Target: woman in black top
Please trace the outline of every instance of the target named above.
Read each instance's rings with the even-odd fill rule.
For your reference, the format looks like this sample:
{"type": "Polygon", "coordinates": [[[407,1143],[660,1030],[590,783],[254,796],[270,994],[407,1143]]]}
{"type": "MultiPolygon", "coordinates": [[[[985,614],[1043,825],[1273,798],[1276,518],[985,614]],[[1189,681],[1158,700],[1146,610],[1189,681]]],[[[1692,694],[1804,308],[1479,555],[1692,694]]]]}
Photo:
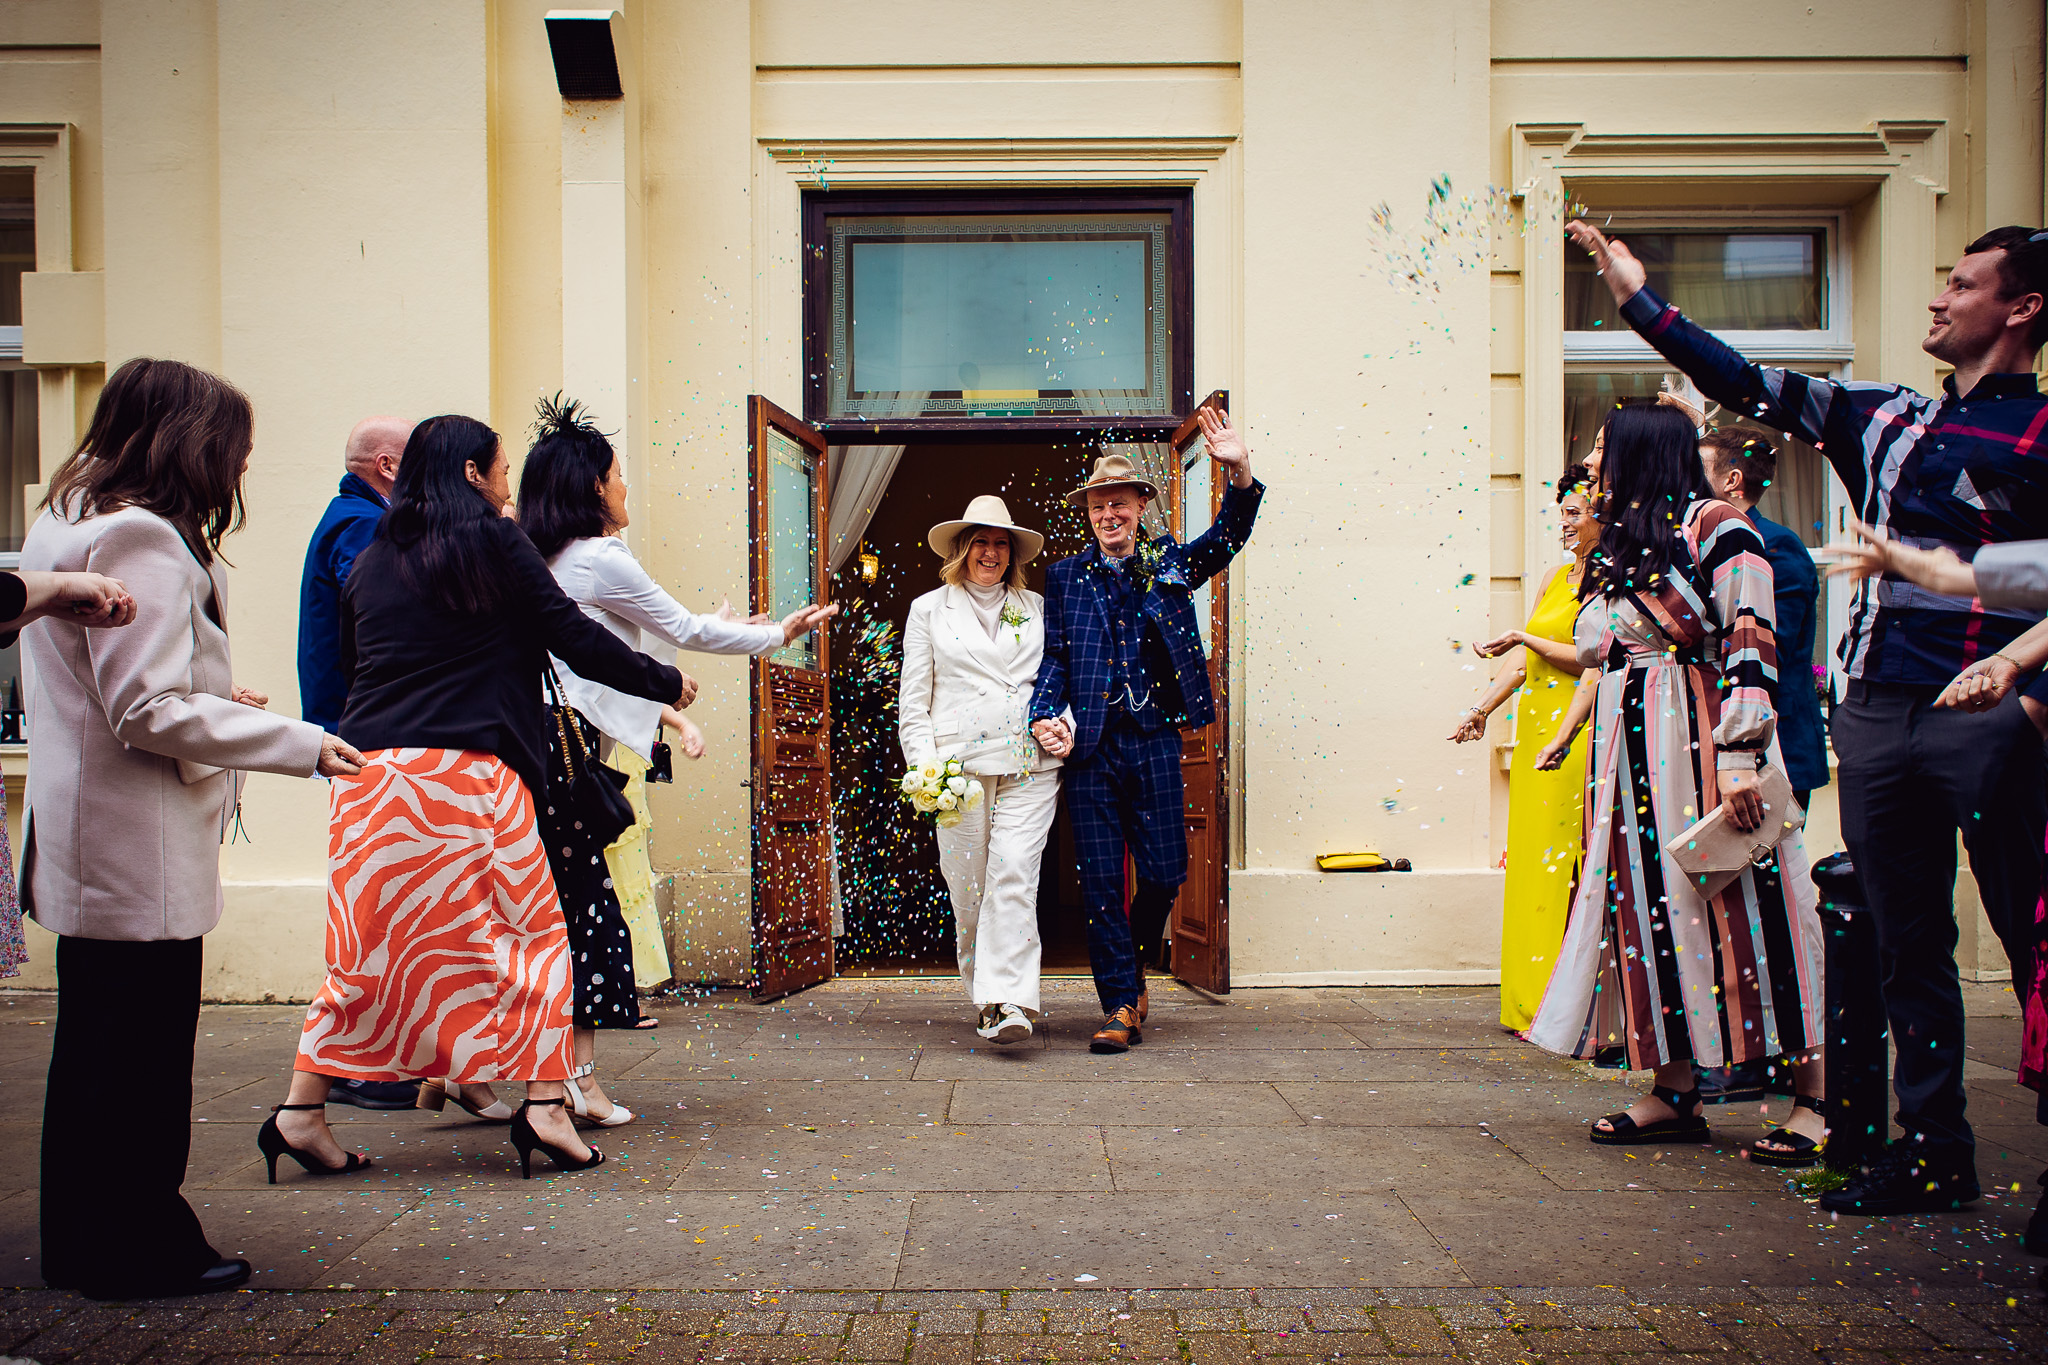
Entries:
{"type": "Polygon", "coordinates": [[[423,421],[412,433],[378,538],[358,560],[344,592],[342,660],[350,691],[340,730],[367,758],[361,776],[336,781],[331,802],[328,977],[309,1010],[288,1102],[261,1135],[267,1160],[288,1154],[314,1174],[360,1169],[365,1160],[338,1147],[320,1109],[331,1081],[441,1078],[441,1094],[486,1117],[510,1116],[487,1089],[495,1081],[524,1080],[528,1093],[511,1131],[525,1169],[537,1147],[565,1170],[585,1169],[603,1158],[579,1140],[562,1105],[572,1064],[570,947],[535,813],[546,800],[547,731],[541,684],[549,652],[620,692],[682,706],[696,690],[678,671],[632,651],[568,600],[518,525],[500,514],[509,497],[507,462],[495,432],[467,416],[423,421]]]}

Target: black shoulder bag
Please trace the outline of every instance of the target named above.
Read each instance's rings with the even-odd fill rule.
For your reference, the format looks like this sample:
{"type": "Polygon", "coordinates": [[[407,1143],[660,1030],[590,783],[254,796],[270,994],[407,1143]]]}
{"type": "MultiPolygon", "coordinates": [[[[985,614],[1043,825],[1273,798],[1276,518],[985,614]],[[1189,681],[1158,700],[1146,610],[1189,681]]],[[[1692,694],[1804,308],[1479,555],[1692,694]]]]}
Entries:
{"type": "Polygon", "coordinates": [[[551,663],[547,673],[555,735],[553,741],[554,754],[567,781],[552,793],[552,800],[565,808],[570,818],[606,846],[616,841],[638,818],[623,791],[628,776],[595,759],[584,742],[581,719],[566,702],[551,663]]]}

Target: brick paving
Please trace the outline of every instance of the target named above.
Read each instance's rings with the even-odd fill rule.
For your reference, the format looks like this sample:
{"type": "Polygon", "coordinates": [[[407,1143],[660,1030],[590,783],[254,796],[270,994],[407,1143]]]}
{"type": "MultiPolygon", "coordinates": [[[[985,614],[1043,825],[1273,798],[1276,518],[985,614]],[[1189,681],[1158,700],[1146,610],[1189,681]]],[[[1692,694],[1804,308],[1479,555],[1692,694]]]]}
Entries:
{"type": "Polygon", "coordinates": [[[1491,1365],[1615,1365],[1673,1359],[1719,1365],[1931,1361],[1937,1356],[2017,1362],[2048,1361],[2048,1306],[1987,1288],[1938,1301],[1838,1287],[1788,1289],[1737,1286],[1657,1291],[1578,1287],[1440,1290],[1024,1291],[977,1296],[975,1308],[946,1290],[865,1295],[718,1291],[523,1291],[501,1294],[454,1291],[259,1291],[155,1304],[96,1304],[50,1290],[0,1290],[0,1352],[41,1365],[287,1361],[534,1360],[668,1362],[903,1362],[938,1365],[1044,1361],[1291,1362],[1370,1359],[1491,1365]]]}

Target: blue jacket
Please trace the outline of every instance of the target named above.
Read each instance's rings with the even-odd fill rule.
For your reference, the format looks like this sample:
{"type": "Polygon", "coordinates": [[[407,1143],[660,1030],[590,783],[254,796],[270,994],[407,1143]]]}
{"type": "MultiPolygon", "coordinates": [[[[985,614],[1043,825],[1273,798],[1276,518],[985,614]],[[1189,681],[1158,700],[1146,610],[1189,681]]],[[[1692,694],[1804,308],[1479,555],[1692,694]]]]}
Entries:
{"type": "Polygon", "coordinates": [[[1796,533],[1753,510],[1747,515],[1764,540],[1766,556],[1773,570],[1779,683],[1777,735],[1789,781],[1795,790],[1813,790],[1828,784],[1825,722],[1812,675],[1819,580],[1810,552],[1796,533]]]}
{"type": "Polygon", "coordinates": [[[337,496],[330,502],[309,545],[303,568],[299,622],[298,668],[302,717],[331,733],[337,732],[348,694],[348,681],[341,668],[341,590],[357,557],[372,542],[388,504],[366,481],[351,472],[342,478],[337,496]]]}
{"type": "MultiPolygon", "coordinates": [[[[1055,563],[1047,571],[1045,598],[1045,649],[1029,712],[1032,720],[1057,718],[1070,705],[1074,714],[1074,747],[1068,762],[1086,760],[1099,740],[1107,714],[1114,646],[1108,616],[1087,571],[1101,554],[1093,545],[1086,552],[1055,563]]],[[[1171,659],[1188,729],[1211,724],[1216,714],[1193,598],[1196,589],[1223,570],[1248,541],[1265,486],[1255,481],[1248,490],[1228,485],[1215,524],[1186,546],[1167,536],[1155,537],[1164,551],[1143,605],[1171,659]]]]}

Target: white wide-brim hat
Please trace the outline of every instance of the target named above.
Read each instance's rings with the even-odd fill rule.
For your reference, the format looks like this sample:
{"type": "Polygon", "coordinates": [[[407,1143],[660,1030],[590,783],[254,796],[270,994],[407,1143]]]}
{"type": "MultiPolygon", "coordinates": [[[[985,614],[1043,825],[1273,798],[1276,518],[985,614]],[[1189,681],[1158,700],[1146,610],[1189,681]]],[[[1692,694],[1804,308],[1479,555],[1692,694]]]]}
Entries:
{"type": "Polygon", "coordinates": [[[995,495],[980,495],[971,500],[961,518],[936,524],[928,531],[928,545],[941,558],[951,557],[961,532],[972,527],[985,527],[1007,531],[1012,535],[1019,563],[1029,563],[1039,555],[1045,543],[1045,535],[1014,524],[1002,497],[995,495]]]}

